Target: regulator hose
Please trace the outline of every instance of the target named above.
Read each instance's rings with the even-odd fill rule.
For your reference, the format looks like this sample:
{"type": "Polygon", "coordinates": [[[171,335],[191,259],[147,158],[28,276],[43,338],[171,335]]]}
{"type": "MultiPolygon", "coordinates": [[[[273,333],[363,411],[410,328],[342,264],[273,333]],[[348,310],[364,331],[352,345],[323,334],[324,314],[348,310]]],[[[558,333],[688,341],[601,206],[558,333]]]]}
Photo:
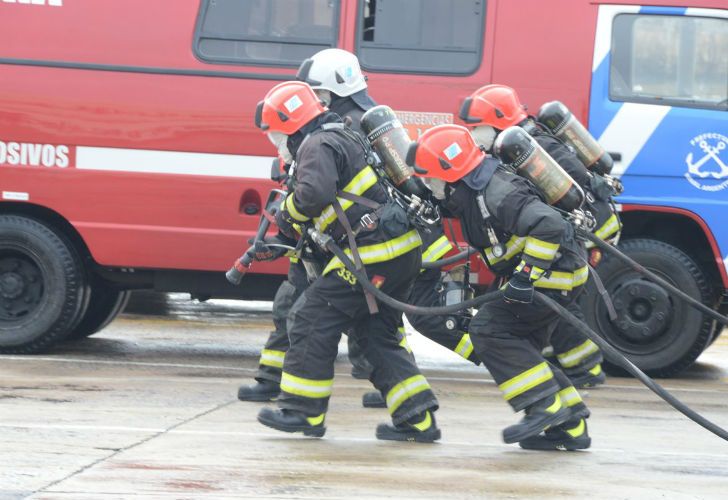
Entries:
{"type": "Polygon", "coordinates": [[[579,234],[596,244],[599,248],[612,255],[622,262],[626,264],[633,270],[646,277],[650,280],[668,290],[695,308],[721,323],[728,326],[728,317],[725,316],[710,308],[669,283],[629,257],[613,246],[591,233],[582,229],[578,229],[579,234]]]}
{"type": "MultiPolygon", "coordinates": [[[[641,381],[644,385],[677,410],[706,429],[724,440],[728,441],[728,431],[711,422],[693,410],[673,396],[643,372],[603,339],[587,325],[578,319],[562,306],[540,292],[535,292],[535,298],[551,309],[562,318],[577,328],[602,349],[611,362],[617,364],[641,381]]],[[[340,259],[344,265],[357,279],[364,289],[372,294],[383,303],[403,312],[419,315],[439,315],[450,314],[467,308],[476,307],[491,302],[503,300],[500,290],[485,294],[455,305],[439,307],[424,307],[416,306],[399,301],[387,295],[369,281],[365,275],[357,270],[354,264],[344,252],[332,239],[326,238],[320,241],[324,246],[340,259]]]]}
{"type": "Polygon", "coordinates": [[[469,246],[467,249],[452,256],[442,259],[430,262],[423,262],[420,268],[427,269],[438,269],[443,267],[454,263],[464,259],[468,257],[473,254],[477,253],[477,250],[469,246]]]}

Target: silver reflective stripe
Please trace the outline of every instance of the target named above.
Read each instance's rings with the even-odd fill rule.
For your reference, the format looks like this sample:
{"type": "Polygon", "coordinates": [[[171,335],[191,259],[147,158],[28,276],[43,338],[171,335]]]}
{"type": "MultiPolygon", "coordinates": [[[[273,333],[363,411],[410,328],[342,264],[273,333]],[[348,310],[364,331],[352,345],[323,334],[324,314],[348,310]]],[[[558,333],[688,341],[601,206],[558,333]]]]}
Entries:
{"type": "Polygon", "coordinates": [[[265,349],[263,349],[261,353],[260,364],[269,366],[278,367],[282,367],[284,362],[285,352],[265,349]]]}
{"type": "Polygon", "coordinates": [[[553,378],[553,374],[548,365],[544,362],[512,378],[498,386],[503,393],[505,399],[509,400],[553,378]]]}
{"type": "Polygon", "coordinates": [[[558,393],[561,400],[567,407],[570,407],[582,402],[584,402],[574,387],[570,387],[562,390],[558,393]]]}
{"type": "Polygon", "coordinates": [[[433,262],[437,260],[453,248],[451,244],[446,236],[442,236],[428,247],[427,250],[423,252],[422,257],[422,262],[433,262]]]}
{"type": "Polygon", "coordinates": [[[391,390],[389,392],[386,399],[388,408],[391,414],[408,398],[430,388],[429,384],[423,375],[416,375],[398,384],[391,390]]]}
{"type": "Polygon", "coordinates": [[[501,261],[507,261],[517,254],[522,251],[525,245],[526,238],[524,237],[512,236],[506,244],[506,250],[504,255],[500,257],[495,257],[492,252],[492,246],[483,250],[490,264],[494,264],[501,261]]]}
{"type": "Polygon", "coordinates": [[[588,340],[575,348],[568,351],[568,352],[556,355],[560,364],[565,368],[569,368],[579,364],[582,361],[598,351],[598,346],[590,340],[588,340]]]}
{"type": "Polygon", "coordinates": [[[455,352],[464,358],[467,359],[473,351],[473,346],[469,334],[464,334],[456,347],[455,352]]]}

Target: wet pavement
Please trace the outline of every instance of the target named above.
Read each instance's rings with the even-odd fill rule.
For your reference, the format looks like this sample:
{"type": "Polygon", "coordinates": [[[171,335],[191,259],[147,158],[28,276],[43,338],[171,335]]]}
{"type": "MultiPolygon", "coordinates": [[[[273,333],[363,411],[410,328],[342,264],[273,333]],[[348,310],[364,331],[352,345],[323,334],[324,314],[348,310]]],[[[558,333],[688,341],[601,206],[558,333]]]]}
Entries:
{"type": "MultiPolygon", "coordinates": [[[[487,373],[415,334],[409,341],[442,406],[437,415],[444,439],[433,445],[381,442],[374,438],[375,425],[387,419],[386,410],[362,409],[360,396],[371,388],[367,381],[352,379],[342,345],[324,439],[312,439],[280,433],[258,424],[255,418],[262,404],[236,401],[237,385],[251,381],[260,350],[271,327],[270,303],[219,301],[197,305],[178,296],[167,305],[167,316],[123,315],[102,332],[84,341],[62,345],[50,353],[34,356],[0,356],[0,499],[27,497],[41,499],[152,498],[287,498],[304,499],[355,498],[648,498],[723,499],[728,491],[728,444],[687,419],[633,379],[610,378],[605,386],[584,393],[593,414],[588,423],[594,446],[586,452],[532,452],[501,443],[500,429],[516,421],[487,373]]],[[[659,381],[673,394],[716,423],[728,428],[728,335],[722,335],[680,379],[659,381]]]]}

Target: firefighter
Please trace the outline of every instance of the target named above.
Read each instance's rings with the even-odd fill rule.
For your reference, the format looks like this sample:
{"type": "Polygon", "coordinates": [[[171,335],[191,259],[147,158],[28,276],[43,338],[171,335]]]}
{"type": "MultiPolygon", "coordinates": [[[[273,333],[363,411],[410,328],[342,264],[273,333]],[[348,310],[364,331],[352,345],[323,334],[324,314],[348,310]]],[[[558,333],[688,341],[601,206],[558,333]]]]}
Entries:
{"type": "MultiPolygon", "coordinates": [[[[586,192],[587,208],[596,219],[595,234],[604,239],[617,239],[621,227],[611,201],[611,188],[597,175],[590,173],[572,150],[560,140],[549,133],[527,114],[514,89],[506,86],[493,84],[479,88],[464,101],[459,114],[461,119],[472,129],[471,133],[478,144],[489,150],[500,132],[511,126],[520,126],[533,137],[537,142],[574,180],[586,192]]],[[[578,388],[594,387],[603,384],[606,378],[601,366],[602,355],[597,345],[567,322],[562,322],[551,337],[553,353],[564,371],[578,388]]],[[[574,302],[569,305],[569,311],[580,319],[585,320],[578,303],[574,302]]]]}
{"type": "MultiPolygon", "coordinates": [[[[256,125],[269,135],[274,143],[286,146],[296,163],[294,190],[287,196],[276,216],[279,230],[290,237],[310,225],[341,244],[363,270],[385,293],[404,300],[419,270],[421,240],[402,209],[388,201],[388,196],[372,167],[366,164],[367,151],[360,137],[346,128],[338,116],[325,108],[310,86],[299,80],[276,85],[259,104],[256,113],[256,125]]],[[[302,293],[289,312],[287,324],[290,345],[283,362],[278,410],[263,407],[258,416],[260,423],[279,430],[323,437],[325,416],[333,383],[333,367],[341,334],[356,325],[363,325],[351,334],[367,333],[359,340],[373,369],[370,378],[375,386],[386,398],[393,425],[379,424],[376,434],[379,439],[431,442],[441,437],[434,416],[438,403],[429,385],[406,350],[399,345],[396,335],[398,312],[383,304],[376,305],[373,298],[364,294],[356,279],[336,257],[328,262],[321,275],[302,293]]]]}
{"type": "MultiPolygon", "coordinates": [[[[366,77],[362,74],[357,56],[342,49],[333,48],[320,51],[310,58],[303,61],[299,68],[296,78],[309,84],[321,100],[328,106],[329,110],[337,114],[345,120],[351,129],[364,136],[360,123],[364,113],[377,104],[369,95],[366,77]]],[[[480,363],[474,352],[467,332],[448,330],[444,317],[407,315],[408,320],[418,332],[476,364],[480,363]]],[[[408,300],[416,305],[429,306],[437,305],[441,299],[438,290],[440,282],[440,273],[438,269],[421,270],[408,300]]],[[[422,252],[423,262],[432,262],[441,258],[453,250],[453,246],[440,227],[427,232],[419,232],[423,241],[422,252]]],[[[366,363],[362,358],[361,349],[353,340],[357,336],[349,336],[349,353],[353,363],[352,375],[358,378],[368,378],[369,373],[362,377],[366,363]]],[[[363,394],[363,406],[373,408],[386,407],[386,401],[378,391],[363,394]]],[[[403,346],[408,349],[403,325],[399,324],[398,335],[403,346]]]]}
{"type": "Polygon", "coordinates": [[[544,305],[533,301],[535,288],[567,307],[575,301],[587,279],[587,268],[582,262],[586,254],[583,245],[575,239],[573,229],[552,207],[546,204],[533,184],[503,167],[497,160],[487,157],[466,128],[458,125],[441,125],[426,131],[410,149],[407,161],[428,183],[435,197],[442,200],[443,208],[460,221],[466,241],[485,256],[494,256],[494,247],[504,241],[506,250],[496,262],[486,257],[494,274],[508,280],[501,290],[504,299],[485,304],[471,321],[469,331],[475,351],[495,380],[507,401],[515,411],[525,410],[525,416],[516,424],[503,429],[503,438],[506,443],[518,442],[525,449],[582,449],[591,446],[585,420],[589,412],[577,391],[563,372],[545,360],[541,352],[559,322],[559,317],[544,305]]]}

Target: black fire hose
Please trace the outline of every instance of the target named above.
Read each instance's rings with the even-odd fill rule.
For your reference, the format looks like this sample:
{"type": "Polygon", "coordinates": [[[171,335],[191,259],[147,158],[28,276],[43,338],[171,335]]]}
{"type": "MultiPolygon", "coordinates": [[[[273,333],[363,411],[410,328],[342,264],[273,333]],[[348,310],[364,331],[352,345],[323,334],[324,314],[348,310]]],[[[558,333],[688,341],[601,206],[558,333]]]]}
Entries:
{"type": "Polygon", "coordinates": [[[423,262],[421,266],[424,269],[438,269],[443,267],[454,263],[469,257],[471,255],[477,253],[477,250],[469,246],[467,249],[459,253],[447,258],[435,261],[429,262],[423,262]]]}
{"type": "MultiPolygon", "coordinates": [[[[643,372],[603,339],[587,325],[575,317],[559,304],[543,294],[536,292],[534,297],[581,331],[602,349],[611,362],[619,365],[638,379],[647,387],[673,407],[695,422],[724,440],[728,441],[728,431],[706,419],[673,396],[643,372]]],[[[503,300],[501,291],[494,291],[455,305],[439,307],[424,307],[414,306],[397,300],[387,295],[368,280],[366,276],[358,271],[353,263],[344,252],[331,238],[318,234],[312,235],[319,245],[326,248],[339,258],[344,265],[358,280],[366,291],[370,292],[383,303],[403,312],[419,315],[444,315],[498,300],[503,300]]]]}
{"type": "Polygon", "coordinates": [[[649,377],[595,332],[585,323],[574,316],[565,308],[547,296],[537,292],[535,298],[555,312],[563,319],[587,335],[604,353],[611,362],[617,364],[638,379],[652,391],[674,408],[709,431],[727,441],[728,441],[728,431],[711,422],[680,401],[649,377]]]}
{"type": "Polygon", "coordinates": [[[669,283],[630,258],[615,247],[604,241],[590,232],[580,229],[578,231],[580,235],[590,240],[603,250],[629,266],[630,268],[646,277],[655,283],[658,284],[685,301],[690,305],[716,320],[724,325],[728,325],[728,317],[727,317],[708,307],[669,283]]]}

